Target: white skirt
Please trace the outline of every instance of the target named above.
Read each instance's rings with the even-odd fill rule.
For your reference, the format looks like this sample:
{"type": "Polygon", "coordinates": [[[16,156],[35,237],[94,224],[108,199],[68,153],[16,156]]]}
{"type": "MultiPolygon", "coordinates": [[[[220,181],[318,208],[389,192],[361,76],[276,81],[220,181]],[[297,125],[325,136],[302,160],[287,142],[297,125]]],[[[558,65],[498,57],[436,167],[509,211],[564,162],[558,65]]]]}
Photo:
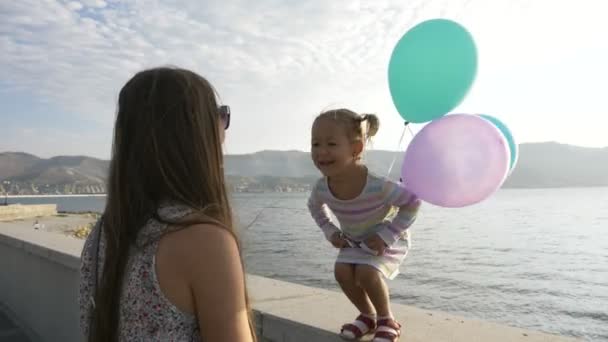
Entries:
{"type": "Polygon", "coordinates": [[[352,247],[342,248],[339,253],[337,258],[336,263],[355,264],[362,264],[372,266],[382,273],[384,277],[390,280],[394,279],[400,272],[399,268],[405,259],[411,246],[411,237],[406,239],[400,239],[391,246],[386,248],[383,255],[375,255],[367,251],[363,248],[357,247],[352,247]]]}

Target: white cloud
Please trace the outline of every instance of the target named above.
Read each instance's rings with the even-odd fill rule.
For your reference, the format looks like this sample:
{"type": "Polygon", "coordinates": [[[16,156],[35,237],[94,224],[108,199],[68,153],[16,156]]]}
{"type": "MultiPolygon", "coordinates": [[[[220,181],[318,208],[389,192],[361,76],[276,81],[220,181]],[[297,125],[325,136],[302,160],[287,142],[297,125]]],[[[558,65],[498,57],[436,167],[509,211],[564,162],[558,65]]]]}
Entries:
{"type": "Polygon", "coordinates": [[[68,8],[74,11],[77,11],[82,9],[83,7],[82,3],[81,3],[77,1],[72,1],[67,4],[67,6],[68,8]]]}
{"type": "MultiPolygon", "coordinates": [[[[376,70],[381,67],[369,61],[386,50],[399,35],[398,30],[386,35],[390,18],[377,18],[388,6],[388,2],[378,2],[357,12],[343,10],[341,5],[351,1],[334,2],[328,7],[323,1],[297,2],[292,8],[279,1],[261,1],[254,4],[244,1],[200,3],[193,1],[170,5],[157,1],[135,2],[99,9],[88,15],[71,11],[80,7],[81,3],[32,0],[6,3],[0,15],[0,29],[3,33],[0,48],[5,52],[0,58],[3,74],[8,75],[14,87],[25,86],[75,112],[105,120],[109,119],[114,95],[125,79],[134,72],[144,67],[168,63],[193,68],[226,87],[237,89],[248,89],[258,82],[279,88],[285,79],[294,80],[313,74],[335,74],[345,72],[350,68],[376,70]]],[[[103,7],[101,1],[83,1],[83,5],[103,7]]],[[[409,23],[405,20],[400,26],[404,27],[409,23]]]]}
{"type": "Polygon", "coordinates": [[[103,8],[107,6],[107,4],[105,1],[101,0],[82,0],[82,3],[86,6],[96,8],[103,8]]]}
{"type": "MultiPolygon", "coordinates": [[[[508,75],[527,77],[512,70],[533,70],[534,66],[563,62],[555,53],[575,53],[595,42],[590,37],[600,37],[598,27],[603,29],[599,1],[581,0],[574,12],[570,2],[541,0],[536,1],[436,0],[394,1],[387,0],[361,1],[344,0],[328,1],[321,0],[299,1],[261,0],[100,1],[19,0],[1,2],[0,10],[0,72],[3,76],[4,92],[24,89],[34,93],[39,101],[45,101],[84,118],[108,126],[113,119],[116,95],[124,82],[135,72],[143,68],[166,64],[177,65],[193,69],[211,80],[219,90],[222,98],[234,107],[235,121],[227,147],[234,152],[265,148],[306,148],[308,139],[307,128],[313,115],[328,105],[340,103],[356,109],[380,112],[386,127],[376,143],[377,148],[392,148],[399,136],[399,119],[392,106],[386,83],[386,68],[392,47],[409,26],[421,20],[439,16],[454,18],[462,22],[475,34],[480,50],[480,78],[475,91],[465,103],[463,108],[480,107],[494,109],[486,98],[503,99],[495,92],[505,92],[496,82],[505,82],[508,75]],[[260,116],[271,120],[275,126],[261,125],[260,116]]],[[[524,126],[517,107],[506,106],[515,125],[524,126]]],[[[515,91],[515,102],[532,101],[525,95],[515,91]]],[[[541,135],[537,128],[524,138],[531,139],[541,135]]],[[[545,86],[540,76],[530,75],[531,79],[545,86]]]]}

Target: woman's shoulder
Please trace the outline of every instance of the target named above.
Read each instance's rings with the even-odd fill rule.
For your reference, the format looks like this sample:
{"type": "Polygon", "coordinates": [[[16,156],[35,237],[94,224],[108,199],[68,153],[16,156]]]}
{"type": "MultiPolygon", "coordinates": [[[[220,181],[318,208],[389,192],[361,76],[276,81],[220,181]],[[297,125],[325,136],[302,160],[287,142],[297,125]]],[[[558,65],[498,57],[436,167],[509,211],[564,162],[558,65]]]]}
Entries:
{"type": "Polygon", "coordinates": [[[168,261],[180,268],[186,278],[191,280],[201,274],[207,274],[213,270],[233,268],[234,265],[241,263],[241,258],[239,244],[236,235],[227,228],[218,224],[208,223],[201,223],[199,224],[194,224],[168,234],[162,238],[161,243],[165,251],[165,255],[169,255],[171,260],[168,261]]]}
{"type": "Polygon", "coordinates": [[[201,291],[213,291],[220,292],[223,286],[229,286],[225,280],[227,275],[233,278],[243,277],[243,272],[237,240],[232,233],[222,226],[210,223],[194,224],[168,233],[161,238],[156,253],[156,270],[159,284],[164,295],[177,307],[183,312],[194,314],[197,310],[197,294],[201,291]]]}
{"type": "Polygon", "coordinates": [[[190,302],[199,322],[202,339],[214,341],[218,340],[218,336],[227,333],[218,327],[224,327],[229,330],[229,337],[221,340],[233,340],[246,341],[243,337],[248,334],[247,322],[245,276],[236,237],[227,228],[213,224],[195,224],[175,233],[175,244],[179,249],[180,257],[172,260],[181,263],[179,275],[190,294],[190,302]],[[226,322],[226,316],[235,321],[226,322]]]}
{"type": "Polygon", "coordinates": [[[176,254],[180,256],[180,260],[192,262],[198,264],[207,261],[199,259],[202,256],[212,257],[216,254],[236,254],[238,257],[238,246],[236,238],[234,234],[226,228],[218,224],[208,223],[194,224],[172,232],[163,237],[164,246],[174,249],[176,254]]]}
{"type": "Polygon", "coordinates": [[[219,270],[235,269],[236,264],[240,270],[241,258],[237,238],[232,232],[218,224],[207,223],[191,225],[164,235],[161,239],[157,256],[163,258],[163,264],[174,267],[174,274],[186,282],[191,284],[197,282],[200,278],[213,277],[215,272],[219,270]]]}
{"type": "Polygon", "coordinates": [[[243,270],[239,245],[235,234],[219,224],[205,223],[192,225],[163,237],[164,248],[176,266],[180,268],[184,278],[191,284],[202,284],[206,287],[213,286],[218,281],[227,277],[237,278],[242,277],[243,270]],[[221,276],[217,272],[228,273],[221,276]]]}

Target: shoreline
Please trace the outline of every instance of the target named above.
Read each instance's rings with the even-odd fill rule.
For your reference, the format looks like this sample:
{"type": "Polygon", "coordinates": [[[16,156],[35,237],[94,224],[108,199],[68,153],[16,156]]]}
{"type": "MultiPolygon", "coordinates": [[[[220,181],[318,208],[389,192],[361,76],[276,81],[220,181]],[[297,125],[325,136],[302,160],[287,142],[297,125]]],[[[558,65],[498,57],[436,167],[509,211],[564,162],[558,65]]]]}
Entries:
{"type": "MultiPolygon", "coordinates": [[[[554,190],[574,190],[578,189],[582,190],[591,189],[608,189],[608,185],[596,185],[592,186],[574,186],[552,187],[503,187],[496,192],[511,191],[531,191],[554,190]]],[[[90,197],[107,197],[107,194],[49,194],[27,195],[10,195],[0,194],[0,205],[3,205],[3,199],[24,198],[67,198],[90,197]]],[[[235,192],[230,192],[234,195],[242,195],[277,194],[305,194],[310,192],[304,191],[294,191],[290,192],[282,191],[237,191],[235,192]]]]}
{"type": "Polygon", "coordinates": [[[0,203],[3,198],[9,198],[7,199],[16,198],[58,198],[67,197],[71,198],[76,197],[105,197],[108,195],[106,194],[60,194],[58,195],[13,195],[3,196],[5,195],[0,196],[0,203]]]}

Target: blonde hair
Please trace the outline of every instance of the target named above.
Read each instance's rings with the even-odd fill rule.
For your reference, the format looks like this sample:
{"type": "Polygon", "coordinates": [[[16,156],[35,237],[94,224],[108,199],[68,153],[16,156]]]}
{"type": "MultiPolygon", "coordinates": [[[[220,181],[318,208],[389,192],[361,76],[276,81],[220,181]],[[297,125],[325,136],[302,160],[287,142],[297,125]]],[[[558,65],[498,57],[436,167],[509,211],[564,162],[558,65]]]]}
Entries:
{"type": "Polygon", "coordinates": [[[321,120],[330,120],[339,124],[344,128],[348,138],[353,142],[363,142],[363,150],[356,156],[356,160],[360,160],[365,149],[365,144],[371,142],[371,138],[377,134],[380,125],[378,116],[374,114],[358,114],[355,112],[345,108],[330,110],[323,112],[317,116],[312,126],[321,120]]]}
{"type": "Polygon", "coordinates": [[[358,114],[355,112],[344,108],[339,109],[324,111],[316,117],[315,123],[323,119],[331,120],[342,125],[345,129],[347,136],[353,141],[369,142],[377,133],[380,125],[378,116],[374,114],[358,114]]]}

